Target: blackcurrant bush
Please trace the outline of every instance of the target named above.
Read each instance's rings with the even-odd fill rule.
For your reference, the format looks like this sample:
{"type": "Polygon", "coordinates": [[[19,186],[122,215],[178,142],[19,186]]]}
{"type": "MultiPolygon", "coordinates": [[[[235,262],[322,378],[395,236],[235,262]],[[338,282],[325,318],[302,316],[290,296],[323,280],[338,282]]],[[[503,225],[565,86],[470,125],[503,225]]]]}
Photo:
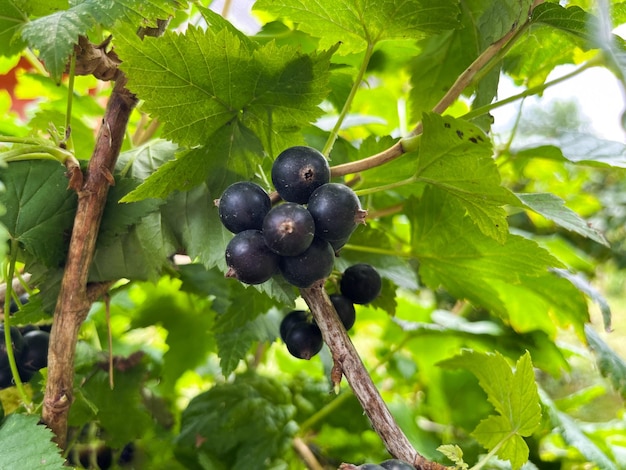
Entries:
{"type": "Polygon", "coordinates": [[[333,294],[329,296],[329,297],[345,329],[347,330],[351,329],[355,322],[356,317],[355,314],[355,308],[353,302],[349,299],[343,295],[339,294],[333,294]]]}
{"type": "Polygon", "coordinates": [[[355,304],[366,304],[371,302],[378,297],[382,288],[382,280],[378,272],[370,264],[360,263],[351,266],[344,271],[340,283],[340,292],[355,304]]]}
{"type": "Polygon", "coordinates": [[[286,336],[284,341],[290,354],[297,358],[309,360],[321,350],[323,343],[321,332],[316,324],[304,321],[297,323],[291,327],[286,336]]]}
{"type": "Polygon", "coordinates": [[[268,212],[264,219],[262,230],[264,237],[266,243],[271,250],[282,256],[295,256],[304,252],[311,244],[313,240],[315,231],[315,227],[312,216],[304,206],[294,203],[285,203],[275,207],[268,212]]]}
{"type": "Polygon", "coordinates": [[[24,349],[21,356],[20,361],[22,368],[36,371],[47,366],[47,358],[50,334],[47,332],[39,330],[35,330],[29,332],[23,336],[24,342],[24,349]]]}
{"type": "Polygon", "coordinates": [[[387,470],[415,470],[415,467],[404,461],[396,459],[389,459],[380,463],[380,466],[387,470]]]}
{"type": "Polygon", "coordinates": [[[285,342],[287,334],[293,326],[299,323],[306,322],[308,319],[308,315],[306,311],[300,310],[295,310],[290,312],[282,319],[279,330],[281,339],[285,342]]]}
{"type": "Polygon", "coordinates": [[[258,230],[246,230],[235,235],[226,247],[225,254],[226,263],[229,269],[226,273],[226,277],[233,277],[246,284],[260,284],[268,280],[277,272],[278,266],[279,256],[270,250],[265,243],[262,232],[258,230]]]}
{"type": "Polygon", "coordinates": [[[340,242],[351,235],[358,223],[363,223],[367,213],[361,209],[360,202],[353,190],[346,185],[335,183],[328,183],[317,188],[311,195],[308,201],[307,207],[314,220],[317,236],[328,241],[340,242]]]}
{"type": "Polygon", "coordinates": [[[310,287],[315,281],[323,279],[329,276],[332,271],[335,257],[333,249],[329,243],[319,238],[315,237],[309,248],[303,253],[297,256],[287,257],[281,257],[279,264],[280,271],[284,278],[291,284],[297,287],[303,288],[310,287]]]}
{"type": "Polygon", "coordinates": [[[261,230],[264,218],[271,208],[271,201],[266,191],[255,183],[243,181],[235,183],[226,188],[217,203],[219,216],[222,223],[228,230],[234,233],[238,233],[245,230],[254,229],[261,230]]]}
{"type": "MultiPolygon", "coordinates": [[[[10,328],[10,332],[12,347],[16,361],[19,359],[21,354],[24,347],[24,341],[22,335],[17,327],[13,326],[10,328]]],[[[3,327],[0,327],[0,369],[9,367],[9,363],[7,350],[7,346],[5,340],[5,331],[3,327]]]]}
{"type": "Polygon", "coordinates": [[[330,181],[330,169],[327,159],[318,150],[304,146],[296,146],[287,149],[280,153],[272,166],[271,177],[274,187],[284,201],[306,204],[312,192],[318,187],[330,181]]]}

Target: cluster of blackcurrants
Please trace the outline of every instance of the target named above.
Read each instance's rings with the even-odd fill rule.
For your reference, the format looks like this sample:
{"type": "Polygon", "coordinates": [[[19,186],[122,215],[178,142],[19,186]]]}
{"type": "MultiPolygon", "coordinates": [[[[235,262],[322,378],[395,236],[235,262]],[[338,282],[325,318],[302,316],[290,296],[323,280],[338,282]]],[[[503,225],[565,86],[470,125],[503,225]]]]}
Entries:
{"type": "MultiPolygon", "coordinates": [[[[367,304],[375,300],[381,292],[382,280],[378,272],[371,265],[360,263],[349,267],[344,271],[339,284],[340,292],[328,295],[346,331],[351,329],[355,322],[356,317],[354,304],[367,304]]],[[[303,310],[295,310],[288,313],[281,322],[280,329],[280,335],[290,354],[297,358],[308,360],[319,352],[323,345],[323,341],[320,329],[312,319],[310,313],[303,310]]]]}
{"type": "Polygon", "coordinates": [[[389,459],[384,461],[379,464],[366,463],[356,467],[356,470],[415,470],[415,467],[404,461],[397,459],[389,459]]]}
{"type": "MultiPolygon", "coordinates": [[[[22,382],[28,382],[38,370],[47,366],[47,357],[49,341],[49,332],[46,326],[39,327],[35,325],[27,325],[19,328],[14,326],[10,327],[10,334],[12,347],[19,373],[22,382]]],[[[14,384],[13,376],[10,367],[7,349],[4,326],[0,325],[0,389],[8,388],[14,384]]],[[[17,311],[17,305],[12,301],[10,314],[17,311]]],[[[28,302],[28,297],[20,297],[21,304],[28,302]]]]}
{"type": "Polygon", "coordinates": [[[335,254],[348,240],[358,224],[363,223],[367,212],[361,209],[360,201],[352,189],[343,184],[330,182],[330,169],[327,159],[317,150],[304,146],[296,146],[284,150],[273,163],[271,177],[275,190],[284,202],[273,207],[270,197],[264,189],[252,182],[237,182],[228,187],[217,202],[220,220],[227,229],[236,234],[226,247],[225,256],[228,269],[226,276],[233,277],[246,284],[262,284],[278,272],[292,285],[302,288],[310,287],[314,282],[328,277],[333,269],[335,254]]]}

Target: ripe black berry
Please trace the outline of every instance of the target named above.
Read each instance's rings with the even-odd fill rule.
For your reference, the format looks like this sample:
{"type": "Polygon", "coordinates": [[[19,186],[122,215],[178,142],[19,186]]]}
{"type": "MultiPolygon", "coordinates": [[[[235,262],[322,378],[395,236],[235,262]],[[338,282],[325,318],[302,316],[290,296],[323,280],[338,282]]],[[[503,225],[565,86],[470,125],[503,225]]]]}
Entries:
{"type": "Polygon", "coordinates": [[[25,293],[19,296],[19,304],[13,299],[11,299],[10,304],[10,314],[16,313],[19,309],[20,305],[24,305],[28,303],[29,299],[29,293],[25,293]]]}
{"type": "Polygon", "coordinates": [[[294,310],[287,314],[282,320],[280,326],[280,336],[284,343],[285,342],[287,334],[291,329],[295,325],[303,322],[307,322],[308,318],[307,312],[300,310],[294,310]]]}
{"type": "Polygon", "coordinates": [[[47,332],[39,330],[34,330],[27,333],[23,336],[24,342],[24,349],[21,356],[20,361],[22,368],[36,371],[47,366],[47,358],[50,334],[47,332]]]}
{"type": "Polygon", "coordinates": [[[339,242],[349,237],[359,223],[364,222],[366,211],[361,210],[360,201],[352,189],[345,185],[336,183],[328,183],[319,187],[312,193],[306,206],[313,217],[316,229],[316,236],[326,240],[339,242]]]}
{"type": "Polygon", "coordinates": [[[359,470],[384,470],[384,467],[381,466],[377,464],[372,464],[366,463],[368,464],[363,464],[357,467],[355,467],[359,470]]]}
{"type": "Polygon", "coordinates": [[[304,321],[297,323],[291,327],[286,336],[284,341],[290,354],[297,358],[309,360],[320,351],[323,345],[323,339],[319,327],[315,324],[304,321]]]}
{"type": "Polygon", "coordinates": [[[408,463],[401,460],[395,459],[389,459],[381,462],[380,466],[387,470],[415,470],[415,467],[414,467],[408,463]]]}
{"type": "Polygon", "coordinates": [[[254,229],[261,230],[264,218],[271,208],[271,202],[269,196],[264,189],[255,183],[243,181],[235,183],[227,187],[218,202],[218,210],[220,219],[223,225],[230,231],[234,233],[238,233],[245,230],[254,229]]]}
{"type": "Polygon", "coordinates": [[[348,298],[343,295],[339,294],[333,294],[329,296],[329,297],[345,329],[348,330],[354,325],[356,317],[355,312],[354,304],[348,298]]]}
{"type": "Polygon", "coordinates": [[[342,294],[351,300],[354,304],[366,304],[372,302],[380,294],[382,286],[382,281],[378,272],[371,266],[367,264],[362,263],[353,265],[346,269],[342,276],[340,283],[340,290],[342,294]]]}
{"type": "Polygon", "coordinates": [[[287,257],[281,257],[279,265],[280,270],[284,278],[291,284],[297,287],[303,288],[310,287],[315,281],[323,279],[329,276],[332,271],[335,256],[331,245],[327,242],[319,238],[315,237],[309,248],[303,253],[297,256],[287,257]]]}
{"type": "Polygon", "coordinates": [[[228,244],[225,251],[225,255],[226,263],[229,268],[226,274],[227,277],[234,277],[240,281],[247,284],[260,284],[270,279],[277,270],[278,266],[279,256],[270,250],[265,243],[262,233],[258,230],[246,230],[237,234],[228,244]]]}
{"type": "Polygon", "coordinates": [[[266,243],[271,250],[282,256],[295,256],[304,252],[311,244],[313,240],[315,231],[315,227],[312,216],[306,208],[296,203],[285,203],[275,207],[269,211],[264,220],[262,230],[266,243]]]}
{"type": "Polygon", "coordinates": [[[279,195],[286,201],[305,204],[314,190],[318,187],[330,181],[330,170],[328,162],[324,156],[317,150],[306,146],[296,146],[287,149],[280,153],[272,166],[271,177],[274,186],[279,195]]]}

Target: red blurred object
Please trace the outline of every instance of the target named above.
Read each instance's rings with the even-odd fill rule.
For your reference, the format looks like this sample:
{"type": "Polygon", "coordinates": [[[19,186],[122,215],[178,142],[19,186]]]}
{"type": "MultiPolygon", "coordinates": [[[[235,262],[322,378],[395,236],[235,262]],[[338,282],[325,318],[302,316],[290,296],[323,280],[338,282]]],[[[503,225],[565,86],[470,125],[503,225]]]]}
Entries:
{"type": "Polygon", "coordinates": [[[27,58],[21,57],[18,63],[5,75],[0,75],[0,89],[4,89],[7,90],[11,98],[11,110],[17,113],[22,119],[26,119],[26,106],[34,100],[32,99],[21,99],[15,96],[15,88],[18,82],[17,77],[18,72],[22,70],[27,71],[31,71],[33,68],[27,58]]]}

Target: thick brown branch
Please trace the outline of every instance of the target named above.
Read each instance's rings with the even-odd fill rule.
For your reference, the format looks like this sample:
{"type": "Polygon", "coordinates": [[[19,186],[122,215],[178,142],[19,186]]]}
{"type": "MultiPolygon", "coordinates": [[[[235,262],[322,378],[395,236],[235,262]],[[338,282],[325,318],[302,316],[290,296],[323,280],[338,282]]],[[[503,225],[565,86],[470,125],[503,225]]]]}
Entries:
{"type": "Polygon", "coordinates": [[[390,454],[397,458],[413,464],[420,470],[443,470],[445,466],[427,460],[414,449],[403,432],[398,426],[385,403],[381,397],[344,328],[323,286],[323,280],[309,288],[301,289],[301,294],[311,311],[333,356],[334,365],[334,372],[339,374],[332,379],[341,380],[341,373],[345,376],[354,393],[371,422],[374,429],[381,438],[390,454]]]}
{"type": "Polygon", "coordinates": [[[119,75],[110,98],[84,182],[78,193],[78,205],[66,265],[56,306],[51,334],[48,363],[48,377],[43,410],[43,419],[56,435],[56,441],[62,447],[66,446],[67,420],[73,394],[74,360],[78,330],[87,314],[93,299],[93,291],[88,293],[87,282],[89,271],[93,257],[101,218],[111,180],[111,175],[122,144],[130,114],[136,103],[136,98],[126,90],[124,77],[119,75]]]}

